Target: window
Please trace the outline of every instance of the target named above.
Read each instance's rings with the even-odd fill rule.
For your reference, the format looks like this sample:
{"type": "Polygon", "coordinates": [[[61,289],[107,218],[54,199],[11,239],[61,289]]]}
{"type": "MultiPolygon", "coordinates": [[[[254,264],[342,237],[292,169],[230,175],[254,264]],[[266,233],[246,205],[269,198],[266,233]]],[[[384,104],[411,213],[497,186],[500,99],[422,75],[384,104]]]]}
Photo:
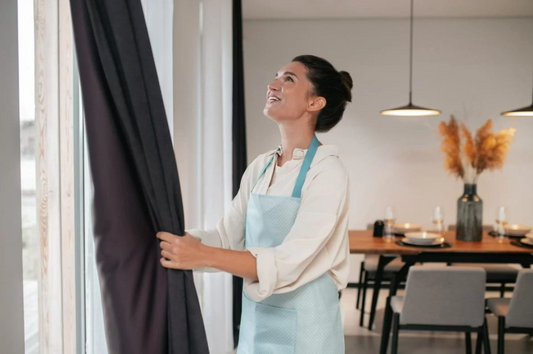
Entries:
{"type": "MultiPolygon", "coordinates": [[[[85,135],[81,93],[76,65],[68,62],[75,57],[73,40],[69,42],[68,33],[69,22],[64,15],[69,12],[68,3],[52,1],[34,6],[34,1],[18,0],[20,111],[22,215],[25,345],[25,354],[48,352],[67,354],[107,354],[107,347],[91,217],[93,192],[85,135]],[[44,200],[51,201],[43,211],[44,200]],[[48,185],[43,189],[43,176],[48,185]],[[72,168],[75,175],[71,179],[72,168]]],[[[166,58],[172,47],[170,38],[172,13],[167,7],[151,7],[155,14],[152,27],[159,28],[158,14],[164,14],[167,21],[165,43],[157,48],[168,48],[159,58],[166,58]]],[[[172,87],[172,75],[162,76],[167,78],[165,87],[172,87]]],[[[171,59],[167,59],[164,64],[171,68],[171,59]]],[[[171,99],[171,93],[164,96],[171,99]]]]}

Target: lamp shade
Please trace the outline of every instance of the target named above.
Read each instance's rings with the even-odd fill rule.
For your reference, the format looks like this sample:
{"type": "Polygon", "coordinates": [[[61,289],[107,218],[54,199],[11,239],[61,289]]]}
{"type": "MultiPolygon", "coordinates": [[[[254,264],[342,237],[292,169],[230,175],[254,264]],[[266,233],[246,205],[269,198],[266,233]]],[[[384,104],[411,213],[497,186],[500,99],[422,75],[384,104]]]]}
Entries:
{"type": "Polygon", "coordinates": [[[518,109],[504,112],[501,114],[504,116],[514,117],[533,116],[533,103],[532,105],[518,109]]]}
{"type": "Polygon", "coordinates": [[[416,106],[412,104],[412,84],[413,68],[412,70],[413,62],[413,30],[414,8],[414,0],[411,0],[410,28],[410,55],[409,78],[409,104],[405,106],[392,109],[383,110],[379,113],[382,115],[389,116],[436,116],[441,114],[441,111],[422,107],[416,106]]]}
{"type": "Polygon", "coordinates": [[[381,115],[390,116],[436,116],[441,114],[441,111],[433,109],[416,106],[410,103],[408,105],[396,108],[384,110],[380,112],[381,115]]]}

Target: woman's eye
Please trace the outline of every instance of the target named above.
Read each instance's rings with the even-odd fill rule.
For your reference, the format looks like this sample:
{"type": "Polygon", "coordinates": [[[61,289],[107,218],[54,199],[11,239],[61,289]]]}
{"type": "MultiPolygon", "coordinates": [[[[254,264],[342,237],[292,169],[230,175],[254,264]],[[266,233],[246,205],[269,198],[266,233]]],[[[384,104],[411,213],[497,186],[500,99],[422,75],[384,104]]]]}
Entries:
{"type": "Polygon", "coordinates": [[[291,77],[287,77],[287,79],[285,80],[289,81],[294,82],[294,81],[291,77]]]}

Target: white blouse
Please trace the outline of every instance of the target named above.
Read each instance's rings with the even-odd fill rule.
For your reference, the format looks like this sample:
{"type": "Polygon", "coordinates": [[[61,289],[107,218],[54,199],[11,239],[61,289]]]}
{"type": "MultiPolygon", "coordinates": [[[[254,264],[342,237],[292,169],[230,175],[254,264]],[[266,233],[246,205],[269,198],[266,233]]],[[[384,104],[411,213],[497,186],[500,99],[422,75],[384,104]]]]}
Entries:
{"type": "MultiPolygon", "coordinates": [[[[326,272],[330,273],[339,290],[345,288],[348,282],[349,260],[348,226],[349,206],[349,180],[347,171],[338,156],[338,149],[331,145],[323,145],[318,148],[302,189],[301,204],[293,227],[280,246],[268,248],[256,247],[245,248],[244,224],[250,192],[262,169],[273,154],[275,158],[254,189],[254,193],[284,196],[291,196],[301,166],[307,150],[295,148],[292,158],[281,167],[277,166],[277,159],[281,154],[281,147],[259,156],[249,165],[242,178],[240,189],[230,208],[214,229],[210,230],[193,229],[186,231],[208,246],[237,250],[248,250],[257,260],[258,281],[245,280],[245,291],[250,298],[258,302],[273,294],[289,292],[317,278],[326,272]]],[[[204,267],[203,271],[214,271],[204,267]]]]}

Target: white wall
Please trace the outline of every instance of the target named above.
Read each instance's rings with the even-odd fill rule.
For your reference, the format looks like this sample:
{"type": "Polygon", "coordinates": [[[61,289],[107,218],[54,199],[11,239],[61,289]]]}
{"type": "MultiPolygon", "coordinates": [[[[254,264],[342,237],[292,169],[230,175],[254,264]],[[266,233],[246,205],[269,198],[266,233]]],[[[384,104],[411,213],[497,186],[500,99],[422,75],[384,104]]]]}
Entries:
{"type": "Polygon", "coordinates": [[[20,143],[18,93],[18,84],[17,1],[4,1],[1,6],[0,17],[0,83],[0,146],[0,352],[5,353],[20,354],[24,353],[23,300],[22,273],[22,255],[20,173],[20,143]]]}
{"type": "Polygon", "coordinates": [[[439,150],[440,140],[437,128],[439,122],[454,114],[459,118],[468,118],[468,124],[477,130],[488,118],[493,118],[496,128],[515,127],[517,134],[503,170],[494,173],[486,172],[479,178],[478,193],[484,202],[484,223],[492,225],[496,206],[503,205],[510,206],[510,222],[533,224],[533,188],[530,181],[533,174],[533,118],[501,118],[499,112],[529,105],[532,99],[533,67],[533,18],[515,19],[414,19],[414,104],[443,110],[443,116],[430,118],[380,117],[379,110],[405,105],[408,100],[409,23],[407,19],[275,21],[245,21],[244,40],[247,127],[249,160],[279,144],[277,125],[261,114],[265,101],[266,86],[280,67],[299,54],[312,54],[324,57],[340,70],[347,70],[354,79],[353,103],[348,107],[342,122],[330,132],[319,137],[325,143],[339,145],[342,160],[349,170],[351,182],[351,203],[350,228],[363,229],[367,223],[382,217],[387,204],[395,205],[399,221],[418,222],[430,227],[433,208],[437,205],[444,206],[447,216],[446,224],[456,223],[456,202],[462,191],[462,184],[443,170],[443,157],[439,150]]]}

